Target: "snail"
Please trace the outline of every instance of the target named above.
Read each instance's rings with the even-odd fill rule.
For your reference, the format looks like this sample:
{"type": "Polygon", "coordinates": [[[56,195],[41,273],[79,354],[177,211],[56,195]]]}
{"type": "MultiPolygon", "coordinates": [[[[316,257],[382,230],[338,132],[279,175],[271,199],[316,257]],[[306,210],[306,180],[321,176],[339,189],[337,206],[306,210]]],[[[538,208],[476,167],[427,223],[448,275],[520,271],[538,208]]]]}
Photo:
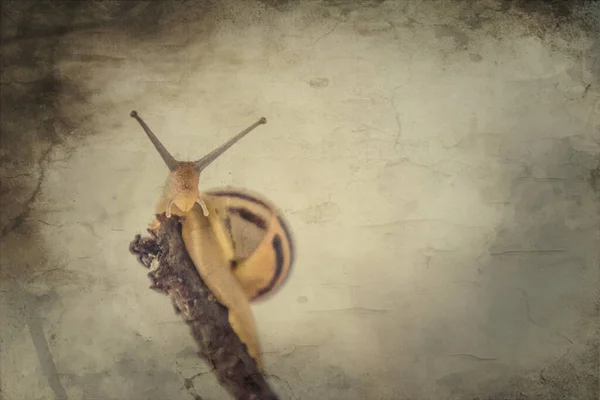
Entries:
{"type": "MultiPolygon", "coordinates": [[[[228,187],[199,191],[199,180],[201,172],[239,140],[260,125],[266,123],[266,118],[262,118],[220,146],[196,161],[178,161],[170,154],[135,110],[129,115],[138,121],[170,171],[161,196],[155,208],[155,214],[165,214],[168,219],[174,215],[182,217],[182,235],[186,250],[199,274],[219,302],[228,309],[229,324],[243,343],[261,371],[263,367],[255,322],[249,303],[271,297],[287,280],[294,261],[294,242],[289,226],[276,206],[263,196],[245,189],[228,187]]],[[[159,221],[155,219],[152,224],[156,226],[159,221]]]]}

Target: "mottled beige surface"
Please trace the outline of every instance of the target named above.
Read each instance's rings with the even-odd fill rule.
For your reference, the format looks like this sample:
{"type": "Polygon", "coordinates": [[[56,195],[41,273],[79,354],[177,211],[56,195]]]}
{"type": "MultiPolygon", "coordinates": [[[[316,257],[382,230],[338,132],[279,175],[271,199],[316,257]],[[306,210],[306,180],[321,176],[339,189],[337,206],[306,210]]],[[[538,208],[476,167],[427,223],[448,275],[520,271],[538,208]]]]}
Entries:
{"type": "MultiPolygon", "coordinates": [[[[168,171],[129,111],[135,108],[177,158],[196,159],[263,115],[269,120],[207,169],[201,178],[202,187],[239,186],[263,193],[284,211],[296,236],[297,260],[290,281],[276,297],[254,307],[270,381],[283,399],[406,399],[410,400],[552,398],[587,400],[598,397],[598,211],[600,135],[599,44],[574,13],[556,29],[557,14],[525,11],[518,2],[467,2],[329,2],[224,2],[212,8],[197,2],[129,3],[119,15],[117,4],[45,8],[3,7],[3,38],[30,34],[18,26],[27,18],[41,28],[61,24],[79,27],[71,33],[9,42],[3,47],[1,301],[1,386],[3,399],[173,399],[227,399],[206,366],[196,357],[194,343],[166,297],[150,291],[145,271],[128,252],[128,243],[147,227],[168,171]]],[[[588,5],[587,25],[598,23],[598,10],[588,5]]]]}

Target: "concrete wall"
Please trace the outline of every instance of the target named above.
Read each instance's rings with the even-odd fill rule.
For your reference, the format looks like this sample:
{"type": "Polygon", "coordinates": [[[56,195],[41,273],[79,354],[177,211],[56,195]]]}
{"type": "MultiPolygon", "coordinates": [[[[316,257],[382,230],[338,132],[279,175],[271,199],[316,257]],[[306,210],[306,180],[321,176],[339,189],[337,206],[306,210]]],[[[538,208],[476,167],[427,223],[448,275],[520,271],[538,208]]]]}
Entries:
{"type": "Polygon", "coordinates": [[[227,399],[209,370],[199,358],[186,326],[174,313],[168,298],[148,290],[149,280],[127,248],[136,233],[144,233],[168,171],[129,112],[135,108],[178,158],[196,159],[263,115],[269,120],[204,172],[200,187],[239,186],[263,193],[283,210],[296,237],[298,256],[290,282],[271,300],[254,306],[269,379],[283,399],[598,399],[598,373],[600,130],[600,39],[598,2],[450,1],[229,1],[215,2],[2,2],[2,52],[0,366],[2,398],[8,400],[51,399],[227,399]]]}

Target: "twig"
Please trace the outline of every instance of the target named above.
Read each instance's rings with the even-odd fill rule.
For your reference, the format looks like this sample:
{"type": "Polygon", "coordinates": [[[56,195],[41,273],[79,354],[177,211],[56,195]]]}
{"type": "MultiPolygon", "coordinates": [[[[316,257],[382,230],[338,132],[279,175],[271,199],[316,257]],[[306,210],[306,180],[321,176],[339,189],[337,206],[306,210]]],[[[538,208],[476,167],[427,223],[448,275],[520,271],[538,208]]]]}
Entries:
{"type": "Polygon", "coordinates": [[[236,400],[276,400],[277,398],[258,369],[256,363],[247,352],[246,347],[240,340],[231,327],[228,321],[228,310],[219,304],[197,272],[185,248],[181,233],[181,222],[175,217],[167,219],[163,214],[157,216],[160,226],[154,230],[148,230],[150,237],[142,237],[138,234],[130,245],[130,252],[137,256],[140,263],[150,270],[148,275],[152,282],[151,288],[170,296],[178,314],[182,315],[190,328],[192,336],[200,348],[199,355],[213,368],[219,382],[236,400]]]}

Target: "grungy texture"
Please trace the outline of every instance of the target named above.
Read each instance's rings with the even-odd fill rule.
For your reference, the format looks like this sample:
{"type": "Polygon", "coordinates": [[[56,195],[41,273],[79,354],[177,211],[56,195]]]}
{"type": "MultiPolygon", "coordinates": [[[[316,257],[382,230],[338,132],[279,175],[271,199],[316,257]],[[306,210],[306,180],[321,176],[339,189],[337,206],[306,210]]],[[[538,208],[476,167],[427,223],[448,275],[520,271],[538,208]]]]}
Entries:
{"type": "Polygon", "coordinates": [[[150,291],[146,274],[128,251],[129,241],[147,227],[167,174],[166,167],[129,112],[135,108],[177,158],[197,159],[263,115],[269,122],[236,145],[202,174],[201,187],[240,186],[266,195],[286,214],[296,239],[298,257],[289,282],[274,298],[254,306],[269,380],[283,399],[404,399],[408,400],[549,399],[595,400],[599,397],[600,139],[600,5],[598,1],[487,0],[437,1],[227,1],[2,2],[2,82],[0,168],[0,398],[8,400],[33,399],[227,399],[212,373],[198,358],[189,332],[165,296],[150,291]]]}

